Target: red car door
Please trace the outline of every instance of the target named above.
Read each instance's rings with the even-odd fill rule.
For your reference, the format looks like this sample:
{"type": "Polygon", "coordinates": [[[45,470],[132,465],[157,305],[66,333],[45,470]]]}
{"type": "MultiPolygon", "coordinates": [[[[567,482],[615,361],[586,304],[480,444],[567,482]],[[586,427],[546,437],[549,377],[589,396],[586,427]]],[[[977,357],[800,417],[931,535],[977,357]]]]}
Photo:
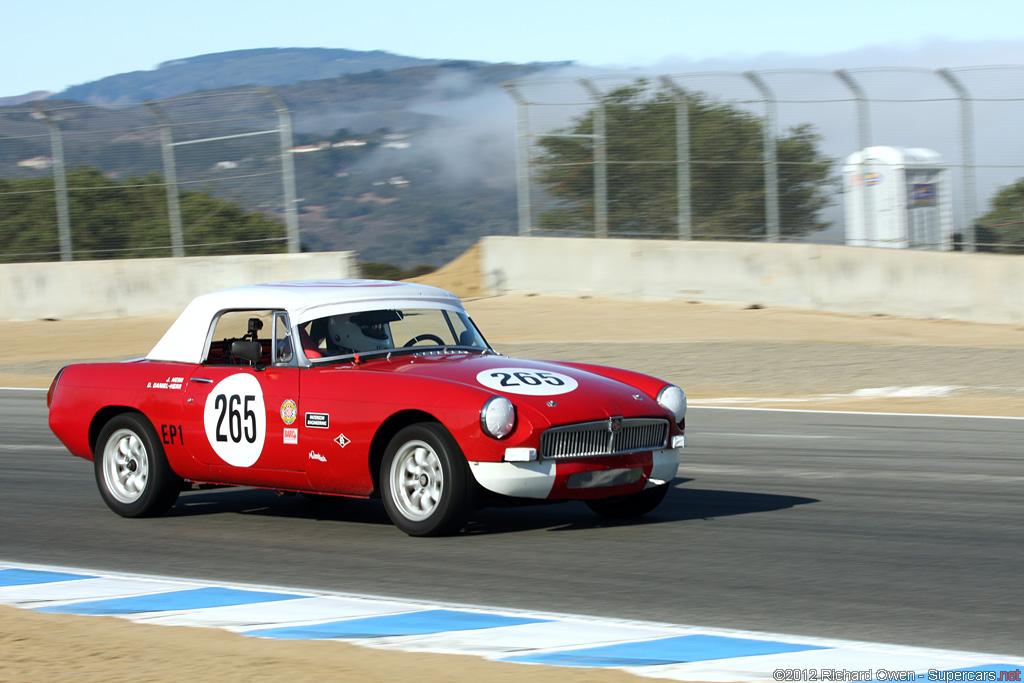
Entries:
{"type": "Polygon", "coordinates": [[[300,369],[291,363],[291,351],[287,339],[287,321],[283,313],[271,311],[234,311],[220,315],[211,338],[224,340],[211,342],[206,354],[206,362],[192,369],[184,387],[183,428],[188,448],[196,461],[209,467],[212,481],[308,491],[309,485],[305,472],[305,460],[298,444],[297,407],[300,369]],[[238,360],[226,354],[233,340],[240,336],[239,324],[248,323],[249,337],[255,339],[262,328],[264,318],[272,327],[275,337],[259,339],[266,353],[257,366],[238,364],[238,360]],[[277,356],[271,363],[271,353],[277,356]]]}
{"type": "Polygon", "coordinates": [[[305,460],[299,452],[296,428],[290,426],[295,419],[295,407],[298,396],[298,368],[267,368],[259,371],[246,367],[198,366],[187,380],[183,413],[189,448],[194,459],[210,467],[216,481],[272,487],[306,489],[305,460]]]}

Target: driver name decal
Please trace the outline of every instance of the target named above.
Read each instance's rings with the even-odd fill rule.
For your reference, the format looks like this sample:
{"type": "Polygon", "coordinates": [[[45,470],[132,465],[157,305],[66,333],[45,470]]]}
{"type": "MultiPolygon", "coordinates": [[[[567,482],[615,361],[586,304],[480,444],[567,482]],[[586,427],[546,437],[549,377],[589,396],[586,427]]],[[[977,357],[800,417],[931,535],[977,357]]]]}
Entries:
{"type": "Polygon", "coordinates": [[[238,467],[250,467],[258,460],[262,452],[266,436],[266,412],[262,389],[257,379],[249,374],[239,373],[225,378],[217,383],[206,399],[204,411],[204,425],[208,442],[219,457],[229,464],[238,467]]]}
{"type": "Polygon", "coordinates": [[[564,394],[574,391],[578,386],[577,381],[569,376],[558,372],[519,367],[505,367],[481,371],[476,377],[477,382],[490,389],[505,393],[538,396],[547,396],[564,394]]]}

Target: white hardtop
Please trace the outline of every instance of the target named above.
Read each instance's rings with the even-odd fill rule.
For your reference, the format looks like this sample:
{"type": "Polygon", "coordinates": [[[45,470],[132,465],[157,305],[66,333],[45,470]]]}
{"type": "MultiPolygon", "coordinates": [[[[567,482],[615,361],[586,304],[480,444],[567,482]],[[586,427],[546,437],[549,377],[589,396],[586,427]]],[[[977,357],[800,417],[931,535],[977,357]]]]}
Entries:
{"type": "Polygon", "coordinates": [[[352,279],[295,281],[242,286],[200,295],[188,305],[146,357],[150,360],[197,363],[202,361],[212,320],[220,313],[229,310],[284,310],[293,324],[301,324],[315,318],[341,313],[384,308],[394,309],[411,308],[441,308],[464,311],[461,301],[454,294],[432,286],[393,281],[352,279]]]}

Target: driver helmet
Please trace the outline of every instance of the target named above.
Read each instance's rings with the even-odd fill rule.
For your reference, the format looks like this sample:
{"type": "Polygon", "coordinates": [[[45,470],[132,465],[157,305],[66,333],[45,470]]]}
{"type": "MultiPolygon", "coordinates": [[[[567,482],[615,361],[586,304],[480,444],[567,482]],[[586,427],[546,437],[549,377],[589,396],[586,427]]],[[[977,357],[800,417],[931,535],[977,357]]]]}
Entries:
{"type": "Polygon", "coordinates": [[[370,324],[364,321],[359,321],[359,313],[330,316],[328,323],[328,335],[329,341],[333,346],[349,349],[353,352],[362,352],[394,348],[391,340],[389,326],[385,323],[370,324]]]}

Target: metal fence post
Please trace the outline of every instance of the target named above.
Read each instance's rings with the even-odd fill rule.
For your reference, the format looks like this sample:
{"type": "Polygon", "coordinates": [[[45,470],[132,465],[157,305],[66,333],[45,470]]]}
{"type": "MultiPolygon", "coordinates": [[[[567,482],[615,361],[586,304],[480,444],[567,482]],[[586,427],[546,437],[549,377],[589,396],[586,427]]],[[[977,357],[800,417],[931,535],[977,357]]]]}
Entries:
{"type": "Polygon", "coordinates": [[[777,115],[777,105],[773,94],[766,84],[756,72],[748,71],[743,74],[759,91],[764,99],[766,108],[766,116],[763,133],[764,145],[763,159],[764,167],[766,224],[766,234],[768,241],[776,242],[780,240],[781,232],[778,190],[777,142],[775,134],[777,115]]]}
{"type": "Polygon", "coordinates": [[[685,91],[667,76],[662,76],[661,81],[664,87],[671,91],[675,102],[676,146],[677,185],[677,232],[679,240],[692,240],[691,161],[689,111],[689,99],[685,91]]]}
{"type": "Polygon", "coordinates": [[[515,103],[517,112],[516,123],[517,130],[516,153],[516,173],[518,228],[518,236],[530,236],[532,232],[532,209],[531,205],[529,168],[530,160],[530,150],[528,112],[528,102],[513,82],[504,82],[503,86],[515,103]]]}
{"type": "Polygon", "coordinates": [[[595,182],[594,193],[595,215],[595,236],[599,238],[607,238],[609,234],[608,207],[607,149],[606,126],[606,113],[604,100],[601,92],[587,79],[582,78],[578,80],[593,98],[597,105],[594,111],[594,142],[595,182]]]}
{"type": "Polygon", "coordinates": [[[976,196],[972,104],[970,95],[966,88],[950,69],[940,69],[936,72],[951,86],[960,102],[961,114],[961,135],[963,174],[962,192],[963,212],[963,236],[961,247],[964,252],[975,252],[977,239],[975,227],[976,212],[975,201],[976,196]]]}
{"type": "Polygon", "coordinates": [[[862,210],[864,215],[865,241],[870,245],[875,245],[874,217],[871,209],[873,205],[866,178],[868,155],[867,151],[870,146],[870,129],[869,112],[866,94],[859,84],[848,71],[840,69],[833,72],[840,81],[852,92],[857,103],[858,119],[858,143],[860,147],[861,155],[860,167],[862,183],[862,210]]]}
{"type": "Polygon", "coordinates": [[[51,144],[51,152],[53,160],[53,174],[55,186],[58,227],[59,248],[62,261],[69,261],[73,260],[69,206],[68,202],[62,132],[56,119],[41,108],[37,108],[32,114],[33,118],[44,120],[48,126],[51,144]]]}
{"type": "Polygon", "coordinates": [[[293,144],[290,111],[282,99],[270,88],[263,87],[259,89],[274,105],[278,119],[278,127],[280,139],[280,149],[284,198],[284,204],[288,249],[290,253],[297,253],[301,250],[297,209],[297,196],[295,186],[295,178],[294,161],[291,150],[293,144]]]}
{"type": "Polygon", "coordinates": [[[185,255],[183,239],[183,226],[181,214],[180,201],[175,159],[173,148],[173,137],[170,120],[155,102],[146,100],[143,104],[153,112],[158,121],[167,197],[171,244],[173,257],[179,258],[185,255]]]}

